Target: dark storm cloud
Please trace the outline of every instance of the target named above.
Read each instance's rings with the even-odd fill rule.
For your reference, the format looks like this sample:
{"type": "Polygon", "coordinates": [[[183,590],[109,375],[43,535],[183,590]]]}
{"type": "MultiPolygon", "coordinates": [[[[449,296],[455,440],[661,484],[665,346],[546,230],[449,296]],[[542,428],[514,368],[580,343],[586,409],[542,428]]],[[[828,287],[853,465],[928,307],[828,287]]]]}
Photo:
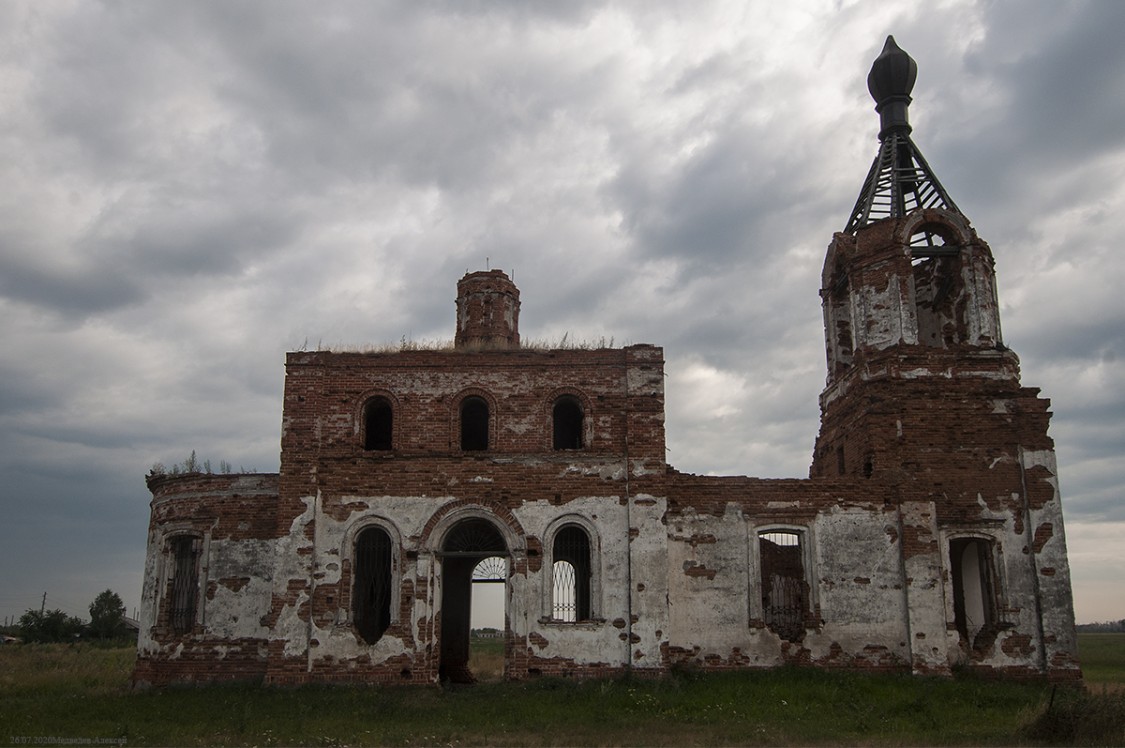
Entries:
{"type": "Polygon", "coordinates": [[[0,255],[0,295],[38,308],[56,312],[66,317],[82,317],[137,302],[144,297],[144,291],[132,280],[109,271],[104,267],[81,261],[67,266],[45,264],[42,258],[32,254],[17,256],[0,255]]]}

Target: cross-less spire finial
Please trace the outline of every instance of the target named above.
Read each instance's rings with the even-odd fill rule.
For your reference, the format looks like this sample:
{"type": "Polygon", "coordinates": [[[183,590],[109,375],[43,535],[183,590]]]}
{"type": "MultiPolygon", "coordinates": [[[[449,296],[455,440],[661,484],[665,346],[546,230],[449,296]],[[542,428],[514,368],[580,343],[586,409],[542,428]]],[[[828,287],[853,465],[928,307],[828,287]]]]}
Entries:
{"type": "Polygon", "coordinates": [[[917,63],[899,47],[892,36],[888,36],[882,51],[873,64],[867,80],[869,92],[876,103],[875,109],[880,115],[880,148],[844,232],[853,233],[860,228],[883,218],[903,216],[915,210],[936,207],[960,212],[939,182],[910,136],[912,129],[908,120],[908,109],[917,74],[917,63]]]}
{"type": "Polygon", "coordinates": [[[908,122],[907,109],[912,100],[910,96],[917,76],[917,63],[895,43],[894,36],[888,36],[883,50],[873,64],[867,80],[868,89],[876,104],[876,110],[881,116],[880,139],[893,130],[900,130],[909,133],[911,128],[908,122]]]}

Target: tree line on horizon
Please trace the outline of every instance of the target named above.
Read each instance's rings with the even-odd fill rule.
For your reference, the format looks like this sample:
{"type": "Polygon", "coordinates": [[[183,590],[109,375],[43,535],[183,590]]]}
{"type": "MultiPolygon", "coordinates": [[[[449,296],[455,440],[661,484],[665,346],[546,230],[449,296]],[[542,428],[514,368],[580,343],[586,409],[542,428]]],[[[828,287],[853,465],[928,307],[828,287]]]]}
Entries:
{"type": "Polygon", "coordinates": [[[1083,633],[1125,633],[1125,618],[1117,621],[1098,622],[1076,625],[1076,631],[1083,633]]]}
{"type": "Polygon", "coordinates": [[[15,628],[23,643],[73,642],[77,640],[93,640],[106,642],[127,639],[130,634],[125,622],[125,605],[118,594],[108,589],[97,595],[89,607],[90,618],[89,623],[76,616],[72,616],[59,609],[45,610],[28,609],[20,618],[15,628]]]}

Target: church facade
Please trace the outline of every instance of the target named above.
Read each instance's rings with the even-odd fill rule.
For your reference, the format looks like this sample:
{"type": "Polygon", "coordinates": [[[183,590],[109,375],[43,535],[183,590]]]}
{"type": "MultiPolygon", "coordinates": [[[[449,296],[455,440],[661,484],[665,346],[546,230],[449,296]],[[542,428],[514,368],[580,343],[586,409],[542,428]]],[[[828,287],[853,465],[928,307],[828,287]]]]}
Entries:
{"type": "Polygon", "coordinates": [[[480,583],[503,586],[506,678],[659,673],[678,666],[706,669],[766,668],[786,664],[939,674],[962,668],[1015,677],[1079,680],[1067,555],[1047,401],[1020,383],[1019,359],[1002,342],[992,253],[936,179],[912,140],[906,114],[917,66],[890,38],[868,81],[881,118],[880,149],[844,231],[834,235],[827,252],[821,290],[828,372],[810,475],[806,480],[680,474],[665,461],[663,350],[656,346],[548,350],[520,347],[518,288],[501,270],[469,273],[458,282],[455,342],[451,349],[374,352],[298,352],[287,355],[279,474],[150,474],[152,498],[135,684],[215,681],[425,683],[473,680],[468,658],[471,600],[480,583]]]}

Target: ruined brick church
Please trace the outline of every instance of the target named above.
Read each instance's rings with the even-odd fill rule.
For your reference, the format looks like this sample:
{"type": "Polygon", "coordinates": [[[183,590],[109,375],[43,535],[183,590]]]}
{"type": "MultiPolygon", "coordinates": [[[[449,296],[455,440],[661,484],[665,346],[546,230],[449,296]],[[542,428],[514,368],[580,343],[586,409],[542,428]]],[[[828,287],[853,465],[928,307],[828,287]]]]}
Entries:
{"type": "Polygon", "coordinates": [[[680,474],[665,459],[663,352],[653,344],[591,350],[521,348],[519,291],[501,270],[469,273],[457,285],[455,345],[450,349],[379,352],[298,352],[287,354],[279,474],[150,474],[151,508],[135,683],[154,684],[242,679],[277,684],[316,682],[426,683],[473,680],[468,658],[472,590],[482,582],[503,585],[506,678],[661,673],[675,666],[723,670],[803,665],[934,674],[965,668],[1012,676],[1078,680],[1071,589],[1047,400],[1020,384],[1019,359],[1002,343],[993,257],[912,142],[907,114],[917,66],[890,38],[867,79],[881,122],[879,151],[843,230],[831,238],[821,276],[828,381],[820,397],[821,423],[807,480],[680,474]]]}

